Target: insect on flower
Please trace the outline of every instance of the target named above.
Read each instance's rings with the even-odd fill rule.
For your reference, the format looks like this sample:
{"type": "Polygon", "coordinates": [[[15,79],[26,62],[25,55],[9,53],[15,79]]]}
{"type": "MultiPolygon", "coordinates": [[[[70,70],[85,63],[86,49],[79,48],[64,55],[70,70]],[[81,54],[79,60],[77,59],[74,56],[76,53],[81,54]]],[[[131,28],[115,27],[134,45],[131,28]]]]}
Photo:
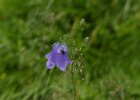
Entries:
{"type": "Polygon", "coordinates": [[[68,64],[71,64],[71,61],[69,60],[68,53],[68,46],[67,48],[66,44],[62,43],[55,43],[52,50],[49,54],[46,55],[46,57],[48,60],[46,64],[46,67],[49,69],[51,69],[55,67],[56,66],[62,71],[66,71],[66,68],[68,64]]]}

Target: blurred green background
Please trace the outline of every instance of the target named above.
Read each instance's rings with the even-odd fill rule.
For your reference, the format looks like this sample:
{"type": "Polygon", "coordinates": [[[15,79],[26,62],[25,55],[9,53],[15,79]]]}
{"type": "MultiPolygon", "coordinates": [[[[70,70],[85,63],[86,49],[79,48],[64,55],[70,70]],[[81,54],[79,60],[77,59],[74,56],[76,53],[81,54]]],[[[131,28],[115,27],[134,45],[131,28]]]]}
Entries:
{"type": "MultiPolygon", "coordinates": [[[[84,38],[89,37],[89,40],[82,53],[83,57],[79,58],[78,60],[84,68],[80,73],[75,72],[74,84],[76,89],[76,100],[140,100],[140,30],[140,0],[0,0],[0,100],[72,100],[73,98],[71,78],[69,78],[69,71],[65,72],[61,72],[58,68],[55,68],[51,71],[46,69],[45,65],[46,61],[45,54],[49,52],[52,48],[52,44],[58,41],[66,35],[71,35],[73,40],[66,41],[70,49],[73,48],[79,48],[84,41],[84,38]]],[[[70,50],[70,59],[72,60],[72,55],[70,50]]],[[[68,66],[68,70],[70,70],[70,66],[68,66]]]]}

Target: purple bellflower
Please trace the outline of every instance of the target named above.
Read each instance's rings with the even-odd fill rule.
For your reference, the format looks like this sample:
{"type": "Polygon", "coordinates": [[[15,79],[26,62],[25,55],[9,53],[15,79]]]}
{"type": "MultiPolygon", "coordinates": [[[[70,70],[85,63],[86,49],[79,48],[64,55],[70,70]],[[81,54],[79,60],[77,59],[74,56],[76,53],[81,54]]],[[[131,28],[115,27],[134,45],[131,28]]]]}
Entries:
{"type": "Polygon", "coordinates": [[[46,55],[46,57],[48,60],[46,64],[46,67],[49,69],[51,69],[55,67],[56,66],[62,71],[66,71],[66,68],[68,64],[71,64],[71,61],[69,60],[68,53],[68,49],[66,45],[67,44],[61,43],[55,43],[53,47],[53,49],[50,53],[46,55]]]}

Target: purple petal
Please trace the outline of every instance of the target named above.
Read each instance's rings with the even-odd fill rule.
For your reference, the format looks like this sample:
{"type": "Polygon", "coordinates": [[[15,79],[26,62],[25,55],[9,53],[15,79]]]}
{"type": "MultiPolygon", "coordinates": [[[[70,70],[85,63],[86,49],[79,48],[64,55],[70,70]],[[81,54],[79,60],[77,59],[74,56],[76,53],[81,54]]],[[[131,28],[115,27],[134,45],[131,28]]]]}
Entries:
{"type": "Polygon", "coordinates": [[[45,57],[49,59],[50,55],[51,54],[46,54],[45,57]]]}
{"type": "Polygon", "coordinates": [[[56,64],[48,60],[46,64],[46,65],[48,69],[52,69],[55,65],[56,64]]]}
{"type": "Polygon", "coordinates": [[[65,66],[61,66],[58,68],[62,71],[66,71],[66,65],[65,66]]]}
{"type": "Polygon", "coordinates": [[[62,44],[61,46],[61,50],[62,50],[66,52],[68,52],[68,48],[67,48],[66,44],[62,44]]]}
{"type": "Polygon", "coordinates": [[[53,52],[60,53],[61,53],[61,48],[59,43],[55,43],[53,48],[53,52]]]}
{"type": "Polygon", "coordinates": [[[66,67],[69,63],[70,65],[70,62],[68,58],[68,56],[64,55],[60,53],[61,54],[56,54],[55,57],[56,55],[55,62],[56,64],[61,70],[65,71],[66,69],[66,67]]]}
{"type": "Polygon", "coordinates": [[[68,54],[66,54],[66,58],[67,64],[71,64],[72,63],[69,59],[68,54]]]}

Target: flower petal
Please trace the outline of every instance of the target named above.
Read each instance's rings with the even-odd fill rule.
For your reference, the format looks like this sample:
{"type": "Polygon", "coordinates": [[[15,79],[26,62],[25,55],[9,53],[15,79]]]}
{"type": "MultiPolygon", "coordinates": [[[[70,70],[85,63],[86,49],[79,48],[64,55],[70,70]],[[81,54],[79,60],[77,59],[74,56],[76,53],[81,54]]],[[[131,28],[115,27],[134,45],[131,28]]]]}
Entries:
{"type": "Polygon", "coordinates": [[[65,55],[66,57],[67,64],[71,64],[72,63],[69,59],[68,54],[65,55]]]}
{"type": "Polygon", "coordinates": [[[59,66],[59,69],[62,71],[66,71],[66,66],[68,65],[63,65],[65,66],[59,66]]]}
{"type": "Polygon", "coordinates": [[[61,45],[59,43],[55,43],[53,48],[53,52],[60,53],[61,53],[61,45]]]}
{"type": "Polygon", "coordinates": [[[61,46],[61,50],[62,50],[66,52],[68,52],[68,48],[67,48],[66,44],[62,44],[61,46]]]}
{"type": "Polygon", "coordinates": [[[46,54],[45,57],[49,59],[50,58],[50,54],[46,54]]]}
{"type": "Polygon", "coordinates": [[[48,69],[52,69],[55,65],[55,63],[53,63],[53,62],[48,60],[46,64],[46,65],[48,69]]]}
{"type": "Polygon", "coordinates": [[[69,61],[66,55],[64,55],[61,53],[58,54],[57,55],[56,53],[55,58],[56,56],[55,61],[56,64],[60,69],[61,70],[65,71],[66,69],[66,67],[69,63],[69,61]]]}

